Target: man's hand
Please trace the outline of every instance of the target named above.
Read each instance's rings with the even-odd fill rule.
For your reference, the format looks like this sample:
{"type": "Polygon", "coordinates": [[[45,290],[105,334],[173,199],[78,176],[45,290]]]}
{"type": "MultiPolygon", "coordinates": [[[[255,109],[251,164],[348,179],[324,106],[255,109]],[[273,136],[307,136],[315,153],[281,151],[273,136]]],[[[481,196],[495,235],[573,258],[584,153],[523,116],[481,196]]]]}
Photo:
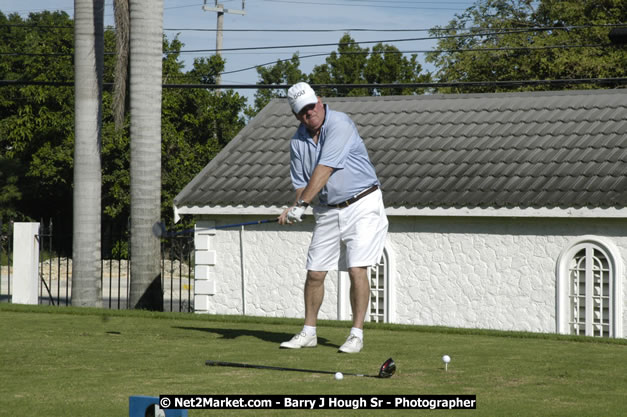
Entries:
{"type": "Polygon", "coordinates": [[[287,214],[287,219],[289,223],[298,222],[302,222],[302,217],[306,209],[306,207],[302,206],[293,206],[289,211],[287,214]]]}

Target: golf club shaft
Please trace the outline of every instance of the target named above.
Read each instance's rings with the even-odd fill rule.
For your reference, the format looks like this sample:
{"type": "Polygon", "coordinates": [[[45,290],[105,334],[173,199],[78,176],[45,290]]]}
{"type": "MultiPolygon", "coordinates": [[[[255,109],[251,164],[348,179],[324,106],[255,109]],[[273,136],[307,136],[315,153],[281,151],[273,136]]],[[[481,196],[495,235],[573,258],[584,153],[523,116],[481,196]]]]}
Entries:
{"type": "MultiPolygon", "coordinates": [[[[153,227],[153,233],[158,237],[172,237],[186,234],[190,234],[194,233],[196,229],[188,229],[180,231],[167,231],[164,224],[162,223],[160,224],[156,224],[156,227],[153,227]]],[[[278,218],[273,219],[269,219],[246,222],[234,224],[230,224],[211,227],[204,229],[209,230],[214,230],[253,225],[278,222],[278,218]]]]}
{"type": "MultiPolygon", "coordinates": [[[[216,366],[233,367],[246,368],[263,369],[285,371],[303,372],[310,373],[331,374],[335,374],[335,371],[313,370],[306,369],[292,368],[281,367],[261,365],[257,365],[241,363],[227,362],[209,360],[205,361],[207,366],[216,366]]],[[[378,378],[379,376],[372,375],[368,375],[353,373],[344,373],[342,374],[352,376],[367,377],[378,378]]]]}
{"type": "Polygon", "coordinates": [[[235,227],[252,225],[268,223],[278,222],[278,218],[274,218],[276,219],[269,219],[253,221],[235,224],[230,224],[226,225],[216,226],[209,229],[222,229],[235,227]]]}

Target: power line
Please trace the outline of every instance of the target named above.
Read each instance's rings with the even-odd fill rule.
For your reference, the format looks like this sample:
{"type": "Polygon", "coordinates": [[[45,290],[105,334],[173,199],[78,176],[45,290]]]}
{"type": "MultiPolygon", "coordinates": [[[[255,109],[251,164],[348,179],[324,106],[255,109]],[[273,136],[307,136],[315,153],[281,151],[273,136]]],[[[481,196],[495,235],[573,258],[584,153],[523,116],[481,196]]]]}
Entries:
{"type": "MultiPolygon", "coordinates": [[[[437,1],[422,1],[418,0],[406,1],[401,1],[393,0],[386,3],[390,4],[385,8],[404,9],[402,8],[423,9],[446,10],[458,10],[461,8],[441,8],[419,7],[414,7],[402,6],[405,4],[440,4],[466,6],[472,6],[472,1],[462,1],[458,0],[450,1],[443,0],[437,1]],[[398,6],[394,4],[400,4],[398,6]]],[[[304,5],[319,5],[353,7],[384,7],[382,6],[374,6],[367,3],[380,3],[380,0],[348,0],[349,4],[336,2],[332,3],[327,2],[323,3],[307,1],[293,1],[271,0],[264,0],[265,2],[286,3],[290,3],[304,5]],[[363,3],[361,4],[351,4],[349,3],[363,3]]],[[[202,4],[196,3],[192,4],[164,7],[164,10],[171,10],[203,6],[202,4]]],[[[6,13],[20,13],[44,11],[52,9],[50,7],[45,9],[38,9],[9,11],[6,13]]],[[[71,8],[53,8],[56,10],[70,12],[74,9],[71,8]]]]}
{"type": "MultiPolygon", "coordinates": [[[[492,27],[487,28],[483,27],[451,28],[433,27],[435,28],[408,28],[386,29],[364,28],[311,29],[257,29],[253,28],[231,29],[223,29],[222,32],[244,32],[277,33],[312,33],[347,32],[427,32],[432,31],[436,32],[457,31],[499,31],[508,30],[512,28],[492,27]]],[[[581,25],[559,26],[537,26],[521,28],[521,33],[539,31],[562,30],[567,31],[577,29],[627,27],[627,23],[617,23],[615,24],[597,24],[581,25]]],[[[20,27],[36,29],[73,29],[74,25],[46,25],[27,23],[20,24],[6,23],[0,23],[0,27],[20,27]]],[[[216,32],[217,28],[164,28],[163,31],[172,31],[183,32],[188,31],[211,32],[216,32]]],[[[108,27],[107,30],[115,30],[115,27],[108,27]]]]}
{"type": "Polygon", "coordinates": [[[26,23],[22,24],[14,24],[2,23],[4,24],[0,24],[0,27],[16,27],[21,28],[44,29],[72,29],[75,27],[72,25],[46,25],[26,23]]]}
{"type": "MultiPolygon", "coordinates": [[[[436,7],[414,6],[400,6],[390,5],[386,3],[384,6],[367,4],[368,5],[358,4],[330,3],[331,2],[311,2],[309,1],[303,2],[292,0],[264,0],[268,2],[281,3],[287,3],[305,5],[317,5],[330,6],[353,7],[368,7],[375,8],[398,9],[403,9],[436,10],[449,10],[460,11],[460,7],[436,7]]],[[[468,3],[463,3],[470,7],[472,5],[468,3]]],[[[435,3],[434,1],[429,3],[435,3]]]]}
{"type": "MultiPolygon", "coordinates": [[[[386,32],[409,31],[444,31],[459,30],[466,31],[479,30],[483,31],[492,30],[498,30],[513,29],[510,27],[488,27],[473,26],[469,27],[453,27],[411,28],[389,29],[360,28],[330,29],[256,29],[252,28],[240,29],[225,29],[225,31],[245,31],[292,32],[301,32],[336,31],[375,31],[386,32]]],[[[531,31],[540,30],[566,30],[591,28],[608,27],[617,27],[627,26],[627,23],[607,23],[605,24],[566,25],[554,26],[525,26],[518,29],[531,31]]],[[[163,30],[196,30],[215,31],[215,29],[199,28],[181,28],[179,29],[167,28],[163,30]]]]}
{"type": "MultiPolygon", "coordinates": [[[[327,29],[256,29],[252,28],[230,29],[223,29],[224,32],[258,32],[291,33],[318,33],[341,32],[424,32],[471,31],[500,31],[513,29],[510,27],[468,27],[464,28],[452,27],[449,28],[436,27],[432,28],[408,28],[386,29],[364,28],[349,28],[327,29]]],[[[626,27],[626,23],[619,23],[617,24],[599,24],[581,25],[559,26],[536,26],[520,28],[521,33],[540,31],[562,30],[567,31],[578,29],[601,28],[626,27]]],[[[214,32],[218,29],[206,28],[164,28],[163,31],[175,31],[182,32],[189,31],[214,32]]]]}
{"type": "MultiPolygon", "coordinates": [[[[72,53],[35,53],[15,52],[0,52],[0,56],[37,56],[48,57],[46,56],[55,57],[72,57],[75,55],[72,53]]],[[[112,55],[115,53],[105,53],[105,55],[112,55]]]]}
{"type": "MultiPolygon", "coordinates": [[[[472,1],[452,0],[390,0],[385,3],[388,4],[395,3],[402,4],[450,4],[465,5],[472,4],[472,1]]],[[[350,3],[381,3],[381,0],[343,0],[350,3]]],[[[311,3],[308,1],[301,1],[300,3],[306,4],[311,3]]],[[[272,2],[272,0],[261,0],[266,1],[272,2]]],[[[339,0],[337,1],[343,1],[339,0]]]]}
{"type": "MultiPolygon", "coordinates": [[[[70,13],[73,12],[73,7],[66,8],[56,7],[52,6],[51,8],[50,6],[46,8],[32,9],[13,10],[4,13],[8,14],[17,13],[19,14],[24,13],[51,11],[61,11],[70,13]]],[[[178,6],[174,6],[164,7],[164,10],[177,9],[192,7],[198,7],[203,5],[199,3],[184,5],[178,6]]],[[[231,1],[227,0],[225,1],[231,1]]]]}
{"type": "MultiPolygon", "coordinates": [[[[597,27],[616,27],[625,26],[625,24],[611,24],[609,25],[592,25],[557,27],[539,27],[499,31],[480,31],[475,28],[476,32],[472,33],[449,35],[443,35],[428,37],[367,41],[355,41],[351,44],[361,44],[384,43],[442,39],[513,34],[555,30],[567,30],[597,27]]],[[[404,51],[398,53],[435,53],[458,52],[475,52],[527,50],[558,49],[592,47],[605,47],[609,45],[558,45],[556,46],[534,47],[522,47],[516,48],[512,47],[492,48],[465,49],[445,50],[426,50],[404,51]]],[[[257,52],[264,49],[275,49],[304,48],[326,46],[338,46],[348,45],[345,43],[326,43],[324,44],[310,44],[269,46],[223,49],[223,51],[231,52],[248,50],[257,52]]],[[[51,56],[55,57],[66,56],[72,56],[72,53],[39,53],[17,52],[0,52],[0,56],[51,56]]],[[[276,62],[283,62],[290,59],[283,59],[274,61],[245,68],[222,73],[227,74],[240,72],[272,64],[276,62]]],[[[165,51],[164,54],[172,54],[214,52],[217,49],[204,49],[200,50],[165,51]]],[[[302,59],[329,55],[333,52],[328,53],[319,53],[298,57],[302,59]]],[[[116,52],[105,52],[105,55],[114,55],[116,52]]],[[[353,52],[342,52],[348,54],[353,52]]],[[[356,52],[360,54],[363,52],[356,52]]]]}
{"type": "MultiPolygon", "coordinates": [[[[519,30],[513,30],[497,32],[486,32],[469,34],[443,35],[432,37],[404,38],[368,41],[355,41],[348,43],[330,43],[308,44],[284,45],[253,47],[225,48],[221,50],[224,51],[261,50],[264,49],[290,49],[315,47],[334,46],[344,46],[356,44],[392,43],[416,41],[434,40],[482,36],[491,36],[508,34],[525,33],[529,32],[528,28],[519,30]]],[[[196,50],[186,50],[178,51],[178,53],[188,53],[211,52],[215,52],[215,49],[200,49],[196,50]]]]}
{"type": "MultiPolygon", "coordinates": [[[[321,33],[344,32],[425,32],[433,30],[446,31],[455,29],[443,29],[437,28],[429,29],[425,28],[411,29],[383,29],[361,28],[318,29],[254,29],[249,28],[245,29],[223,29],[224,32],[252,32],[297,33],[321,33]]],[[[164,28],[163,31],[172,31],[183,32],[188,31],[211,32],[216,32],[218,29],[204,28],[164,28]]]]}
{"type": "MultiPolygon", "coordinates": [[[[457,53],[480,52],[493,52],[516,51],[532,51],[537,50],[560,49],[586,48],[607,47],[613,47],[613,44],[597,44],[595,45],[560,45],[533,47],[509,47],[487,48],[463,49],[435,50],[421,50],[399,51],[384,51],[385,54],[427,53],[457,53]]],[[[287,59],[281,59],[240,69],[228,71],[220,73],[222,75],[241,72],[278,63],[291,61],[291,57],[287,59]]],[[[332,53],[317,53],[315,54],[300,56],[297,58],[302,59],[315,57],[328,56],[332,53]]],[[[372,51],[360,52],[347,51],[341,53],[345,55],[364,55],[372,53],[372,51]]]]}
{"type": "MultiPolygon", "coordinates": [[[[384,51],[383,54],[399,54],[422,53],[461,53],[511,51],[530,51],[556,49],[595,48],[615,47],[613,44],[607,44],[567,45],[550,45],[533,47],[502,47],[480,48],[452,49],[412,50],[384,51]]],[[[14,56],[73,57],[74,53],[37,53],[15,52],[0,52],[0,56],[14,56]]],[[[245,68],[221,73],[225,74],[243,71],[274,64],[278,62],[283,62],[290,61],[291,57],[286,59],[279,59],[245,68]]],[[[330,55],[338,51],[331,52],[320,52],[308,55],[298,56],[299,59],[303,59],[330,55]]],[[[374,52],[370,50],[365,51],[344,51],[340,54],[347,55],[367,55],[374,52]]],[[[179,53],[182,51],[164,51],[163,54],[174,54],[179,53]]],[[[104,55],[116,55],[116,52],[104,52],[104,55]]],[[[295,52],[285,52],[293,54],[295,52]]],[[[254,54],[260,54],[258,51],[254,54]]]]}
{"type": "MultiPolygon", "coordinates": [[[[472,87],[506,87],[529,86],[538,86],[542,85],[551,86],[579,85],[584,84],[609,85],[627,85],[627,76],[617,78],[593,78],[571,79],[527,80],[450,82],[406,83],[371,84],[311,84],[312,88],[333,88],[340,89],[373,88],[379,89],[386,88],[396,89],[401,88],[424,88],[455,87],[459,88],[472,87]]],[[[163,84],[161,88],[176,89],[287,89],[292,85],[284,84],[224,84],[220,85],[214,84],[163,84]]],[[[26,86],[30,85],[60,87],[74,87],[74,81],[37,81],[15,80],[0,80],[0,86],[26,86]]],[[[103,87],[109,89],[113,88],[113,83],[103,83],[103,87]]]]}
{"type": "MultiPolygon", "coordinates": [[[[538,28],[532,29],[526,28],[524,29],[519,29],[491,32],[480,32],[464,34],[446,35],[439,35],[431,37],[407,38],[369,41],[354,41],[350,43],[333,43],[311,44],[287,45],[252,47],[228,48],[221,50],[224,51],[260,50],[263,49],[287,49],[329,46],[343,46],[356,44],[390,43],[416,41],[433,40],[472,37],[489,36],[513,34],[534,32],[539,31],[546,31],[558,28],[538,28]]],[[[203,49],[199,50],[184,50],[178,52],[180,53],[214,52],[216,50],[210,49],[203,49]]]]}

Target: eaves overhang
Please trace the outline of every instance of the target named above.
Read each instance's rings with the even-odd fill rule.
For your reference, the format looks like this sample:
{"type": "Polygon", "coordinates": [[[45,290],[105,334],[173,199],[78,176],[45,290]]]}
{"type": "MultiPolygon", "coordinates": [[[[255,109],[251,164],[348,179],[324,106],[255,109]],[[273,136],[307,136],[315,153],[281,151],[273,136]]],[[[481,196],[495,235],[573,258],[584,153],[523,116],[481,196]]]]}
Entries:
{"type": "MultiPolygon", "coordinates": [[[[402,217],[483,217],[512,218],[602,218],[627,219],[627,208],[523,208],[519,207],[511,208],[487,208],[467,207],[451,208],[439,207],[429,208],[407,207],[386,207],[386,214],[391,217],[397,216],[402,217]]],[[[273,216],[279,216],[286,206],[267,206],[231,205],[229,206],[174,206],[175,221],[179,220],[181,215],[204,216],[240,215],[273,216]]]]}

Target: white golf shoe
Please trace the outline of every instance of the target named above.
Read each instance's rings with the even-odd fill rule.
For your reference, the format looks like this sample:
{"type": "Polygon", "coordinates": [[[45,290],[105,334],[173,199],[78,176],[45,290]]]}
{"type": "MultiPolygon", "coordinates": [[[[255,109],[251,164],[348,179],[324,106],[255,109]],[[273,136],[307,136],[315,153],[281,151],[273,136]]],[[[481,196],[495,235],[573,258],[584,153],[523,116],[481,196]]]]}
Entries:
{"type": "Polygon", "coordinates": [[[299,349],[305,347],[315,347],[317,344],[317,335],[311,336],[307,336],[305,332],[303,331],[294,336],[291,340],[284,342],[280,344],[280,348],[295,349],[299,349]]]}
{"type": "Polygon", "coordinates": [[[363,341],[357,336],[350,334],[345,343],[339,348],[339,352],[346,353],[358,353],[362,350],[363,346],[363,341]]]}

